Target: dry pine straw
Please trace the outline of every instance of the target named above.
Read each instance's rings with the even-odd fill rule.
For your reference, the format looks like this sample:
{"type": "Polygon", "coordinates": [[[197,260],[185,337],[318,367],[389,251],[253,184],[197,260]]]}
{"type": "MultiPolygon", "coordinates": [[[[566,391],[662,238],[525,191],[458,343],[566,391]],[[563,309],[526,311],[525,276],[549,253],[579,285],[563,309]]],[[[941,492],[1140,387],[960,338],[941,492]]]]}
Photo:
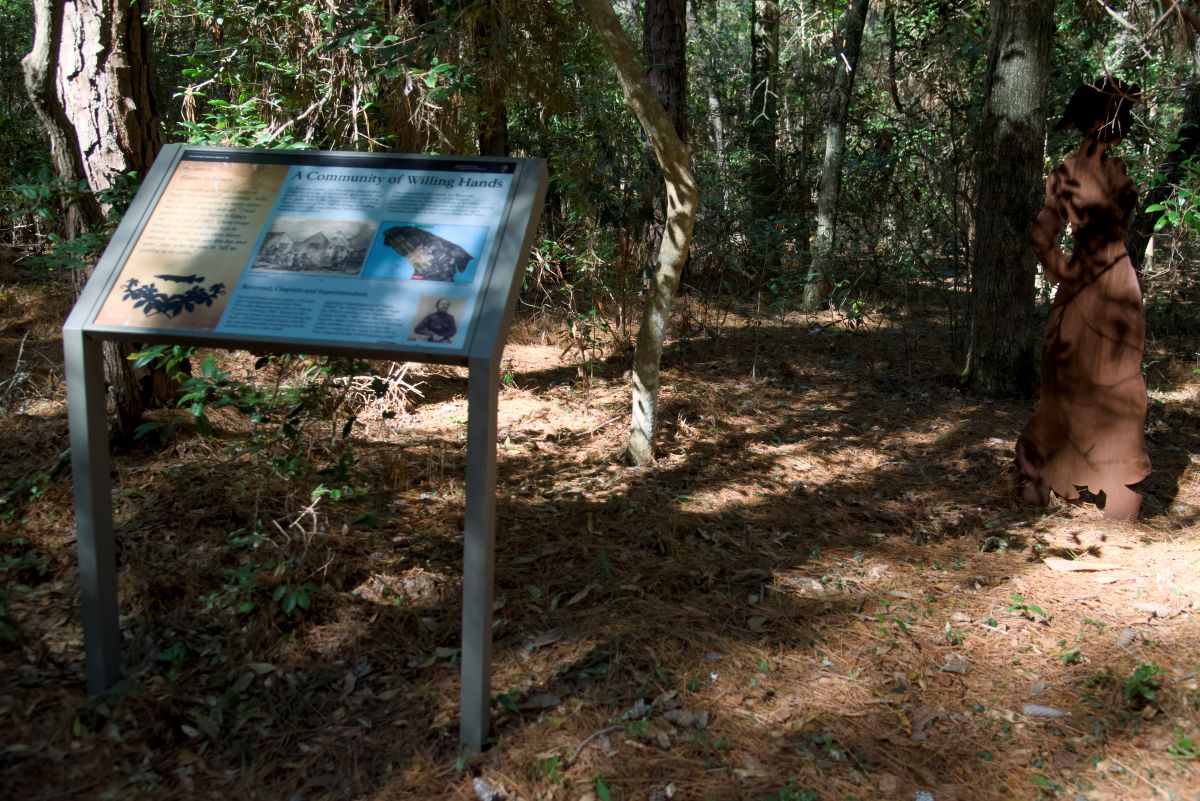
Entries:
{"type": "MultiPolygon", "coordinates": [[[[458,602],[465,407],[461,372],[425,369],[422,405],[355,444],[360,497],[311,505],[311,484],[272,478],[261,461],[227,447],[245,426],[233,415],[218,415],[215,440],[183,432],[167,448],[118,458],[115,487],[128,681],[102,702],[83,700],[69,484],[57,478],[2,536],[3,557],[45,559],[6,567],[7,601],[22,641],[0,651],[0,794],[18,798],[470,799],[473,774],[527,800],[597,797],[597,776],[614,798],[716,799],[908,798],[925,789],[939,799],[1196,798],[1200,782],[1180,743],[1200,742],[1197,518],[1200,496],[1191,454],[1200,452],[1194,387],[1182,386],[1152,408],[1155,467],[1142,524],[1112,524],[1087,505],[1029,512],[1009,502],[1006,470],[1012,441],[1030,406],[960,396],[942,376],[952,359],[929,345],[945,337],[903,318],[854,332],[810,318],[753,326],[734,323],[718,342],[669,350],[664,362],[661,460],[651,469],[622,468],[627,357],[615,357],[583,382],[554,346],[514,343],[505,354],[514,382],[502,392],[494,679],[493,748],[460,762],[456,746],[458,602]],[[1126,701],[1125,682],[1140,662],[1161,667],[1157,698],[1141,708],[1126,701]],[[271,597],[276,586],[313,585],[309,611],[285,615],[271,597]],[[1067,572],[1047,568],[1043,556],[1078,557],[1105,569],[1067,572]],[[1023,714],[1027,703],[1063,711],[1058,719],[1023,714]],[[648,712],[621,719],[641,699],[648,712]]],[[[66,444],[61,392],[52,412],[0,415],[6,482],[33,471],[66,444]]]]}

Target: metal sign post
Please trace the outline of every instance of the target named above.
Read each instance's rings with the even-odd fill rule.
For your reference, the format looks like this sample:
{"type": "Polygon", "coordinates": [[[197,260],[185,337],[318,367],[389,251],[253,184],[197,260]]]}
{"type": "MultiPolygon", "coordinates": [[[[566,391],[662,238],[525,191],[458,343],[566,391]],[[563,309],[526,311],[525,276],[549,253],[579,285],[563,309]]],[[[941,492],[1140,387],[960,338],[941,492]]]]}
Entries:
{"type": "Polygon", "coordinates": [[[493,618],[493,599],[497,458],[496,453],[499,374],[494,360],[479,358],[469,365],[468,396],[466,499],[464,534],[460,740],[478,752],[488,731],[491,695],[491,633],[493,618]]]}
{"type": "Polygon", "coordinates": [[[168,145],[158,157],[63,328],[88,690],[98,694],[120,676],[117,579],[101,342],[115,340],[455,364],[469,367],[468,430],[463,580],[461,740],[470,749],[481,750],[489,723],[496,494],[496,447],[499,362],[548,185],[544,160],[321,152],[289,152],[168,145]]]}

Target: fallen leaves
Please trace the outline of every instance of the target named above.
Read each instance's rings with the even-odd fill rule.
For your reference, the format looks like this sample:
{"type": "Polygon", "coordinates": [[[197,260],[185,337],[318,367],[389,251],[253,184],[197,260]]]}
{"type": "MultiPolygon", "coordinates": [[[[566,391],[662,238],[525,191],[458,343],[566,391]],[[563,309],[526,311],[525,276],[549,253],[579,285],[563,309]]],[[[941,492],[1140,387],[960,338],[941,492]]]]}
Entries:
{"type": "Polygon", "coordinates": [[[966,675],[968,668],[968,664],[966,660],[956,654],[947,654],[944,664],[939,668],[943,672],[961,675],[966,675]]]}
{"type": "Polygon", "coordinates": [[[1170,617],[1173,613],[1171,608],[1165,604],[1150,602],[1136,602],[1132,604],[1132,608],[1138,611],[1146,613],[1153,618],[1165,618],[1170,617]]]}
{"type": "Polygon", "coordinates": [[[1048,706],[1036,704],[1024,704],[1021,708],[1021,713],[1027,717],[1040,718],[1060,718],[1065,717],[1066,713],[1056,708],[1048,706]]]}
{"type": "Polygon", "coordinates": [[[1050,569],[1059,572],[1080,572],[1122,570],[1121,565],[1082,559],[1067,559],[1056,557],[1044,557],[1043,564],[1050,569]]]}
{"type": "MultiPolygon", "coordinates": [[[[1122,703],[1122,681],[1140,657],[1167,667],[1159,710],[1133,724],[1159,733],[1138,743],[1156,746],[1195,692],[1188,625],[1197,594],[1194,537],[1160,532],[1173,517],[1096,537],[1098,512],[1073,506],[1033,514],[1010,503],[1001,466],[966,474],[945,468],[978,442],[1007,455],[1027,407],[1011,402],[966,405],[923,384],[915,402],[873,394],[851,370],[829,371],[829,381],[846,379],[806,409],[765,381],[676,382],[665,400],[688,418],[652,471],[621,468],[617,426],[594,431],[595,453],[567,444],[627,403],[625,386],[535,386],[505,400],[547,416],[535,453],[517,424],[501,456],[497,588],[508,601],[494,654],[493,748],[457,771],[458,589],[462,453],[457,439],[423,443],[427,430],[378,446],[406,465],[405,488],[378,529],[334,526],[314,540],[328,589],[310,621],[260,627],[248,643],[194,602],[246,550],[229,551],[226,533],[125,530],[122,596],[131,654],[140,639],[167,630],[197,647],[177,677],[163,664],[146,665],[120,704],[139,715],[78,722],[79,645],[71,591],[9,599],[34,650],[0,653],[15,691],[0,689],[0,715],[18,742],[2,755],[36,778],[139,774],[143,754],[168,766],[159,782],[131,788],[148,797],[188,791],[171,769],[193,770],[195,786],[234,797],[247,786],[234,770],[241,755],[260,795],[317,799],[345,795],[362,765],[364,796],[495,797],[569,801],[593,793],[600,774],[615,798],[646,799],[675,780],[678,798],[762,798],[784,786],[788,775],[824,782],[821,797],[902,798],[961,779],[984,799],[1028,794],[1027,766],[1040,757],[1044,773],[1079,769],[1101,754],[1076,742],[1092,703],[1122,703]],[[320,649],[313,642],[345,605],[366,610],[320,649]],[[180,574],[146,589],[146,575],[174,557],[180,574]],[[746,400],[758,411],[731,426],[721,410],[746,400]],[[559,783],[540,770],[536,755],[556,758],[559,783]],[[58,715],[51,743],[36,728],[52,712],[58,715]],[[1051,618],[1010,597],[1018,593],[1055,613],[1051,618]],[[572,767],[565,759],[586,737],[589,744],[572,767]],[[369,676],[353,668],[361,656],[376,666],[369,676]],[[1078,646],[1081,659],[1064,665],[1060,654],[1078,646]],[[1108,684],[1087,683],[1110,666],[1108,684]]],[[[128,518],[183,483],[148,456],[128,518]]],[[[1139,777],[1169,757],[1109,730],[1106,749],[1135,763],[1139,777]]],[[[465,413],[461,397],[421,410],[432,431],[465,413]]],[[[256,499],[236,505],[214,493],[213,511],[240,522],[256,499]]],[[[969,794],[937,788],[937,801],[969,794]]],[[[372,481],[369,451],[357,466],[372,481]]],[[[68,515],[65,502],[40,511],[68,515]]],[[[1190,472],[1180,491],[1195,492],[1190,472]]],[[[52,580],[69,585],[64,568],[52,580]]]]}

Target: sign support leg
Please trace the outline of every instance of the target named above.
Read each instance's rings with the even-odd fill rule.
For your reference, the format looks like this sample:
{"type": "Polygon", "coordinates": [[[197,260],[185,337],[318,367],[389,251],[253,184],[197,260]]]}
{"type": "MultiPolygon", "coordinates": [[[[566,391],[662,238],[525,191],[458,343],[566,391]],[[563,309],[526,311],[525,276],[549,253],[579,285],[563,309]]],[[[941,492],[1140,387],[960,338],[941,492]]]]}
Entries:
{"type": "Polygon", "coordinates": [[[480,752],[489,727],[491,692],[491,661],[497,460],[496,451],[498,390],[498,369],[493,360],[472,358],[469,363],[466,499],[464,534],[460,741],[473,752],[480,752]]]}
{"type": "Polygon", "coordinates": [[[87,337],[80,329],[64,328],[63,338],[67,387],[72,476],[74,491],[87,687],[90,694],[102,693],[118,679],[120,667],[120,645],[115,550],[112,513],[108,428],[103,370],[102,343],[87,337]]]}

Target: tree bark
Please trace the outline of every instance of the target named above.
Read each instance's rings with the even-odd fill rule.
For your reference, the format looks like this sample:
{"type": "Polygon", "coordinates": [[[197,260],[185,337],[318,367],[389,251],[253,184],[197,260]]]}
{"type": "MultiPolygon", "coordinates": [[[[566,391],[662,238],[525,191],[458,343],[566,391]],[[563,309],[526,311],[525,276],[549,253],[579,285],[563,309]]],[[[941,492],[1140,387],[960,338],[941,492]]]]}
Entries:
{"type": "MultiPolygon", "coordinates": [[[[72,184],[84,182],[86,178],[78,137],[59,97],[56,81],[59,70],[59,52],[62,35],[65,0],[33,0],[35,31],[33,46],[22,62],[28,96],[49,139],[51,161],[59,175],[72,184]]],[[[65,237],[72,240],[86,228],[101,224],[103,213],[95,196],[84,193],[65,209],[65,237]]]]}
{"type": "Polygon", "coordinates": [[[886,6],[885,14],[888,31],[888,73],[889,93],[897,113],[901,115],[906,114],[899,96],[896,72],[897,36],[896,20],[894,4],[889,0],[886,6]]]}
{"type": "Polygon", "coordinates": [[[968,353],[963,380],[972,390],[990,396],[1029,396],[1033,392],[1037,351],[1033,328],[1036,258],[1025,233],[1042,205],[1045,107],[1053,32],[1054,0],[993,0],[981,141],[979,151],[968,353]]]}
{"type": "MultiPolygon", "coordinates": [[[[722,211],[728,212],[732,188],[729,178],[729,159],[726,144],[725,123],[715,83],[715,73],[717,69],[711,55],[716,46],[711,40],[702,42],[708,55],[699,74],[699,80],[707,101],[707,120],[712,139],[718,182],[721,187],[722,199],[722,211]]],[[[703,40],[711,38],[704,35],[704,31],[694,2],[688,4],[688,24],[694,38],[703,40]]],[[[719,16],[716,25],[720,25],[719,16]]]]}
{"type": "MultiPolygon", "coordinates": [[[[648,82],[671,122],[679,139],[686,144],[688,123],[686,89],[686,0],[646,0],[643,12],[642,52],[648,82]]],[[[652,260],[657,257],[665,227],[661,189],[652,188],[648,198],[652,216],[645,229],[646,250],[652,260]]]]}
{"type": "Polygon", "coordinates": [[[687,82],[686,55],[686,0],[646,0],[643,17],[643,54],[648,82],[667,114],[681,142],[688,143],[688,122],[686,88],[687,82]]]}
{"type": "Polygon", "coordinates": [[[510,154],[507,131],[508,117],[505,90],[506,85],[502,18],[494,0],[485,0],[476,18],[475,31],[479,58],[483,74],[478,145],[480,155],[506,157],[510,154]]]}
{"type": "Polygon", "coordinates": [[[651,145],[664,178],[667,199],[666,230],[657,257],[653,276],[648,288],[643,316],[635,347],[633,370],[632,424],[627,454],[635,465],[652,462],[660,378],[660,366],[664,335],[689,249],[699,200],[698,188],[692,172],[690,154],[678,135],[670,118],[650,86],[634,49],[607,0],[580,0],[602,45],[615,66],[627,105],[638,119],[651,145]]]}
{"type": "Polygon", "coordinates": [[[779,168],[777,154],[779,27],[780,17],[779,4],[773,0],[753,0],[751,7],[751,57],[749,127],[748,135],[750,170],[749,192],[753,220],[751,252],[758,251],[758,265],[749,265],[752,273],[762,281],[775,262],[778,239],[773,221],[778,205],[779,168]]]}
{"type": "Polygon", "coordinates": [[[830,94],[826,128],[826,142],[822,173],[819,187],[815,238],[810,267],[805,284],[804,308],[814,311],[832,290],[832,265],[836,243],[836,225],[846,138],[845,129],[868,7],[869,0],[853,0],[845,19],[845,30],[841,41],[836,48],[836,61],[833,88],[830,94]]]}
{"type": "MultiPolygon", "coordinates": [[[[97,199],[97,194],[112,187],[118,176],[134,172],[143,177],[162,146],[160,123],[151,91],[147,36],[140,14],[141,6],[125,0],[35,0],[35,44],[24,63],[28,91],[49,137],[55,168],[70,182],[85,182],[90,190],[67,218],[69,238],[101,224],[109,209],[97,199]]],[[[105,342],[105,375],[116,418],[114,437],[128,442],[139,422],[146,402],[127,358],[133,349],[126,343],[105,342]]],[[[159,384],[163,403],[172,399],[174,389],[159,384]]]]}
{"type": "Polygon", "coordinates": [[[86,181],[96,194],[111,188],[117,177],[132,171],[143,177],[162,147],[161,125],[151,90],[148,38],[140,14],[141,5],[125,0],[75,0],[64,8],[57,86],[63,109],[76,133],[86,181]]]}

